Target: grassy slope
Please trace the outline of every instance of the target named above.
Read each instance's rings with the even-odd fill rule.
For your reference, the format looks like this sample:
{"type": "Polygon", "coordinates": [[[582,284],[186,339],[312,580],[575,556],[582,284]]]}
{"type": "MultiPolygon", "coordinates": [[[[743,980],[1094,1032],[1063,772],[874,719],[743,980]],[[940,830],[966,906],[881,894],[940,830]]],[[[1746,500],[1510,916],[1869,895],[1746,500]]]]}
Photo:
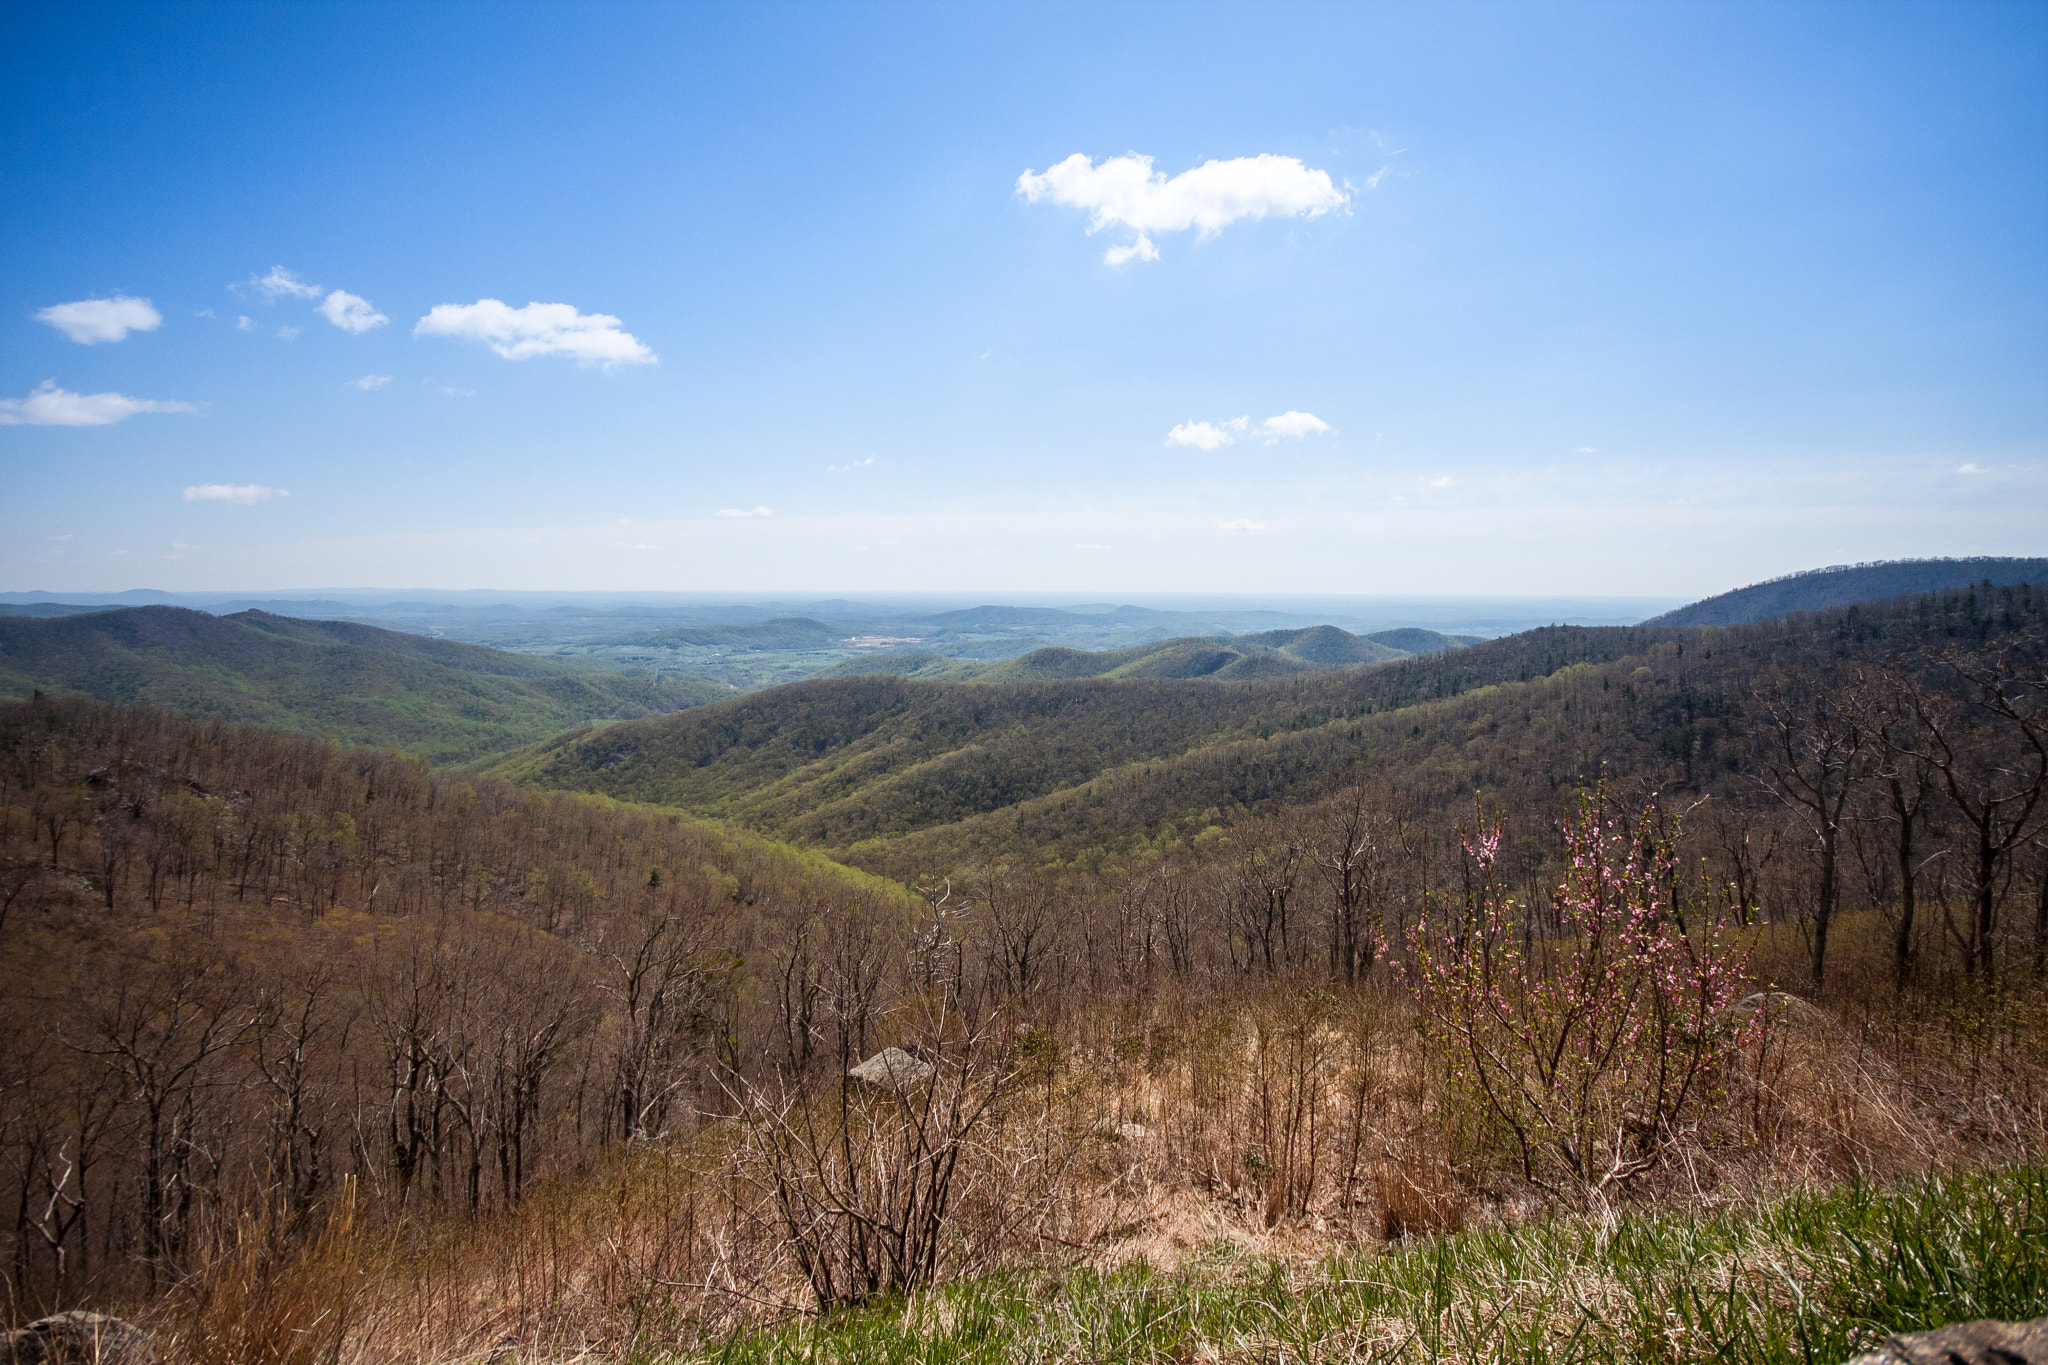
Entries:
{"type": "Polygon", "coordinates": [[[979,1280],[826,1319],[740,1337],[695,1358],[727,1365],[816,1365],[1114,1361],[1140,1365],[1193,1360],[1435,1362],[1602,1365],[1607,1362],[1724,1362],[1728,1365],[1833,1365],[1893,1334],[1983,1318],[2024,1319],[2048,1313],[2048,1170],[2037,1167],[1926,1180],[1890,1191],[1851,1187],[1713,1216],[1622,1215],[1610,1225],[1572,1217],[1435,1238],[1387,1255],[1337,1259],[1303,1275],[1274,1264],[1228,1260],[1171,1276],[1138,1267],[1107,1275],[1078,1271],[979,1280]]]}
{"type": "Polygon", "coordinates": [[[466,761],[597,720],[663,714],[730,693],[714,685],[668,677],[612,673],[341,621],[306,621],[253,611],[222,617],[171,607],[144,607],[46,619],[0,618],[0,691],[24,698],[34,688],[119,702],[156,705],[203,717],[252,722],[348,742],[398,747],[438,762],[466,761]]]}

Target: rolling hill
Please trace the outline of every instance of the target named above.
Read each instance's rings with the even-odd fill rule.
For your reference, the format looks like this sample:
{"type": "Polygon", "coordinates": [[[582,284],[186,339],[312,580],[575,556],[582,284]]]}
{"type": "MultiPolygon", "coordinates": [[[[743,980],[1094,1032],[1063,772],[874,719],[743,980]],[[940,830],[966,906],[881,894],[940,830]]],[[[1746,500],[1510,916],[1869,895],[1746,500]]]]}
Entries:
{"type": "Polygon", "coordinates": [[[1411,629],[1381,632],[1387,636],[1429,638],[1430,650],[1408,650],[1372,637],[1354,635],[1338,627],[1327,625],[1221,637],[1180,637],[1115,649],[1087,650],[1055,645],[991,662],[975,662],[926,651],[886,653],[853,659],[823,675],[841,677],[881,673],[947,682],[1017,683],[1088,678],[1203,678],[1224,681],[1283,678],[1322,669],[1393,661],[1416,653],[1463,647],[1473,639],[1411,629]]]}
{"type": "Polygon", "coordinates": [[[158,706],[201,717],[253,722],[343,741],[400,748],[437,762],[463,762],[598,720],[658,715],[730,694],[723,686],[667,675],[614,673],[341,621],[306,621],[252,610],[221,617],[182,608],[150,606],[37,618],[0,617],[0,691],[24,699],[34,690],[158,706]]]}

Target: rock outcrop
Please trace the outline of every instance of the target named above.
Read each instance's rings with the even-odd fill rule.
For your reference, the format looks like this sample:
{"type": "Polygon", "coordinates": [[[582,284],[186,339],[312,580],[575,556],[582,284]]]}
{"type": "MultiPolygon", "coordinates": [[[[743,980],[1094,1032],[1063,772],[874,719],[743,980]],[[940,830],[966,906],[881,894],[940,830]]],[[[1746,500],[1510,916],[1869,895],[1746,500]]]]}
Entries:
{"type": "Polygon", "coordinates": [[[136,1327],[117,1318],[89,1312],[73,1310],[46,1317],[17,1330],[0,1335],[0,1365],[154,1365],[155,1354],[147,1336],[136,1327]]]}
{"type": "Polygon", "coordinates": [[[2027,1322],[1979,1321],[1887,1338],[1876,1350],[1853,1359],[1847,1365],[2048,1365],[2048,1317],[2027,1322]]]}

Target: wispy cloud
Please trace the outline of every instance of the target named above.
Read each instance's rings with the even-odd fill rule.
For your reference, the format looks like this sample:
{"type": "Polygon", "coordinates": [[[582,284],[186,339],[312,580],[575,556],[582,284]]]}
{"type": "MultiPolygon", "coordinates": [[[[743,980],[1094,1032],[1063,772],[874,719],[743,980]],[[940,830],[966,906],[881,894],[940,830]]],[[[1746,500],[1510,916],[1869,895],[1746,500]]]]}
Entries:
{"type": "Polygon", "coordinates": [[[875,462],[874,457],[870,456],[861,460],[842,465],[827,465],[828,472],[846,472],[871,467],[875,462]]]}
{"type": "Polygon", "coordinates": [[[610,548],[622,550],[637,551],[658,551],[661,547],[655,544],[642,542],[612,542],[610,548]]]}
{"type": "Polygon", "coordinates": [[[572,305],[532,302],[517,310],[499,300],[486,298],[470,305],[444,304],[435,306],[414,328],[414,336],[443,336],[484,343],[505,359],[522,360],[545,355],[565,355],[586,366],[652,363],[658,360],[653,350],[621,328],[619,317],[602,314],[582,314],[572,305]]]}
{"type": "Polygon", "coordinates": [[[358,334],[389,323],[389,318],[376,310],[362,297],[337,289],[327,295],[318,310],[334,326],[354,334],[358,334]]]}
{"type": "Polygon", "coordinates": [[[296,326],[287,326],[279,327],[276,334],[279,339],[287,341],[295,340],[301,333],[302,329],[296,326]]]}
{"type": "Polygon", "coordinates": [[[1206,421],[1184,423],[1171,428],[1165,441],[1168,446],[1185,446],[1209,450],[1236,443],[1239,439],[1254,434],[1265,444],[1273,444],[1284,439],[1298,440],[1310,435],[1330,432],[1333,428],[1312,413],[1292,410],[1265,419],[1254,429],[1247,415],[1214,423],[1206,421]]]}
{"type": "Polygon", "coordinates": [[[361,391],[371,391],[392,382],[393,376],[387,375],[366,374],[354,380],[346,381],[345,386],[361,391]]]}
{"type": "Polygon", "coordinates": [[[1956,472],[1960,474],[1971,475],[1989,472],[1974,462],[1967,462],[1957,468],[1956,472]]]}
{"type": "Polygon", "coordinates": [[[256,326],[254,319],[246,315],[238,315],[235,325],[236,330],[249,331],[255,330],[256,326]]]}
{"type": "Polygon", "coordinates": [[[1268,523],[1256,521],[1246,518],[1238,518],[1217,523],[1218,529],[1226,531],[1239,532],[1255,532],[1269,529],[1268,523]]]}
{"type": "Polygon", "coordinates": [[[771,509],[765,506],[756,506],[750,509],[727,508],[718,510],[716,515],[725,518],[773,517],[774,513],[771,509]]]}
{"type": "Polygon", "coordinates": [[[1349,203],[1349,195],[1335,185],[1326,171],[1309,168],[1297,158],[1270,154],[1209,162],[1170,178],[1153,169],[1153,157],[1135,154],[1107,158],[1099,164],[1080,152],[1040,173],[1025,170],[1016,181],[1016,192],[1028,202],[1046,202],[1089,211],[1089,235],[1118,224],[1136,231],[1130,244],[1108,249],[1103,258],[1111,265],[1159,258],[1150,233],[1196,229],[1199,238],[1209,238],[1240,219],[1272,216],[1313,218],[1349,203]]]}
{"type": "Polygon", "coordinates": [[[1577,447],[1574,453],[1579,454],[1593,454],[1598,453],[1596,448],[1588,446],[1577,447]]]}
{"type": "Polygon", "coordinates": [[[58,388],[54,380],[46,380],[24,399],[0,399],[0,425],[95,426],[114,424],[139,413],[195,413],[198,407],[188,402],[137,399],[117,393],[81,394],[58,388]]]}
{"type": "Polygon", "coordinates": [[[52,305],[33,314],[36,319],[56,328],[74,342],[87,345],[121,341],[131,332],[152,331],[162,324],[163,317],[150,300],[117,294],[111,298],[83,300],[52,305]]]}
{"type": "Polygon", "coordinates": [[[321,294],[320,287],[305,281],[294,272],[280,266],[273,266],[269,274],[260,278],[254,277],[247,281],[230,287],[236,294],[253,293],[272,303],[282,297],[317,299],[321,294]]]}
{"type": "Polygon", "coordinates": [[[277,498],[290,497],[288,490],[253,484],[240,485],[222,484],[204,484],[185,487],[182,498],[188,502],[212,501],[237,506],[252,506],[277,498]]]}
{"type": "Polygon", "coordinates": [[[1451,485],[1453,481],[1450,476],[1440,476],[1433,479],[1424,480],[1424,486],[1433,489],[1445,488],[1451,485]]]}

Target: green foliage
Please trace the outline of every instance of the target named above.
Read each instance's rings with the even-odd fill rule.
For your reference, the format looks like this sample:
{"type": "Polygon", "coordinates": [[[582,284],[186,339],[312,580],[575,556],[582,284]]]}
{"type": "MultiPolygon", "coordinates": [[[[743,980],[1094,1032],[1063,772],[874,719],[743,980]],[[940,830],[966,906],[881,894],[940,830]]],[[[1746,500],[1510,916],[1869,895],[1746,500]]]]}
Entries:
{"type": "Polygon", "coordinates": [[[434,762],[459,763],[527,743],[590,721],[662,714],[731,694],[717,685],[677,677],[609,672],[341,621],[309,621],[250,611],[224,617],[161,606],[76,614],[53,619],[0,618],[0,692],[24,699],[36,688],[121,703],[158,705],[200,717],[245,722],[351,743],[401,748],[434,762]]]}
{"type": "Polygon", "coordinates": [[[1340,1258],[1300,1276],[1277,1264],[1227,1256],[1170,1276],[1138,1265],[1110,1274],[1083,1271],[990,1278],[826,1319],[738,1337],[694,1359],[737,1365],[784,1362],[922,1365],[926,1362],[1178,1362],[1187,1360],[1429,1362],[1603,1365],[1620,1362],[1834,1365],[1886,1336],[1987,1317],[2022,1320],[2048,1312],[2048,1171],[2036,1166],[1962,1176],[1939,1176],[1889,1191],[1855,1186],[1712,1216],[1623,1215],[1611,1221],[1558,1219],[1447,1236],[1384,1255],[1340,1258]]]}
{"type": "Polygon", "coordinates": [[[1438,653],[1482,643],[1486,637],[1466,635],[1454,635],[1418,628],[1400,628],[1370,633],[1366,638],[1376,643],[1413,654],[1438,653]]]}
{"type": "Polygon", "coordinates": [[[2025,586],[1846,610],[1724,630],[1549,627],[1464,648],[1367,668],[1325,670],[1276,681],[1113,677],[965,686],[876,675],[799,683],[654,720],[620,724],[509,756],[497,769],[509,777],[691,809],[811,845],[896,877],[998,857],[1075,861],[1186,837],[1226,812],[1302,799],[1368,770],[1426,809],[1460,806],[1477,790],[1504,807],[1563,816],[1572,792],[1609,772],[1657,788],[1712,792],[1740,780],[1753,687],[1765,670],[1816,670],[1842,659],[1909,657],[1926,645],[1975,646],[2042,627],[2044,594],[2025,586]]]}

